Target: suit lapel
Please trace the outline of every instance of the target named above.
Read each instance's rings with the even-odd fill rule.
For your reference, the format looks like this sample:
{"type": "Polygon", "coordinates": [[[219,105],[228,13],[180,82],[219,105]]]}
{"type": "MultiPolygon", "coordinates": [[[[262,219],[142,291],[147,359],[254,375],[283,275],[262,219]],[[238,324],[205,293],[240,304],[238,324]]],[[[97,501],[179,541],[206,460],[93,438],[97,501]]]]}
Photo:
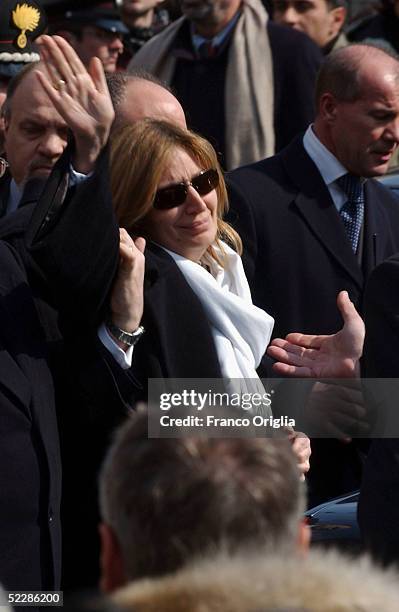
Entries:
{"type": "Polygon", "coordinates": [[[323,246],[361,288],[364,282],[363,275],[346,234],[344,226],[335,207],[328,190],[323,181],[317,168],[304,149],[301,138],[297,139],[280,154],[286,171],[297,188],[297,192],[292,195],[294,204],[307,224],[323,246]]]}

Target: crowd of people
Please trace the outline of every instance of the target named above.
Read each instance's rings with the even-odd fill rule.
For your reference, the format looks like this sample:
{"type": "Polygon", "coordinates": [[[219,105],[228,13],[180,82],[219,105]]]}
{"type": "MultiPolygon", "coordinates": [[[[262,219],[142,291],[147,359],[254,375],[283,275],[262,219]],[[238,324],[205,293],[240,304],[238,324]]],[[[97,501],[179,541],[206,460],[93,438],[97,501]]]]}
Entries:
{"type": "MultiPolygon", "coordinates": [[[[359,516],[364,550],[385,565],[399,561],[398,503],[399,455],[395,417],[399,303],[396,288],[399,246],[399,200],[377,180],[391,168],[399,142],[399,57],[379,41],[351,44],[343,30],[347,8],[344,1],[310,0],[275,1],[269,6],[259,0],[181,0],[175,3],[139,0],[102,3],[47,2],[46,10],[35,0],[5,0],[0,7],[0,259],[0,407],[0,491],[0,582],[7,591],[75,591],[99,587],[105,596],[88,602],[90,609],[171,610],[398,610],[397,570],[380,568],[366,557],[354,563],[337,552],[321,553],[309,549],[311,536],[303,517],[304,509],[360,488],[359,516]],[[218,381],[225,394],[264,398],[266,380],[275,379],[272,403],[250,406],[249,413],[266,419],[291,412],[297,425],[260,439],[254,426],[212,437],[188,432],[184,437],[150,438],[147,407],[151,379],[218,381]]],[[[241,417],[240,408],[220,407],[222,418],[241,417]]],[[[184,409],[173,409],[171,418],[184,419],[184,409]]]]}

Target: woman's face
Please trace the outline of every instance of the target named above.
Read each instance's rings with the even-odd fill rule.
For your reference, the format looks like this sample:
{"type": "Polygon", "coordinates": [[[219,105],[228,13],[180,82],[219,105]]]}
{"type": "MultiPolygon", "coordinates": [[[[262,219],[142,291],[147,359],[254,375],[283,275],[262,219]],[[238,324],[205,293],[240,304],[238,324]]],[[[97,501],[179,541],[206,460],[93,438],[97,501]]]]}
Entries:
{"type": "MultiPolygon", "coordinates": [[[[171,209],[164,210],[152,209],[145,221],[145,229],[151,239],[170,250],[190,260],[199,261],[209,246],[215,240],[217,229],[217,194],[214,188],[209,194],[202,196],[190,185],[184,203],[171,209]]],[[[203,171],[209,169],[200,167],[183,149],[177,149],[172,152],[168,161],[167,168],[162,175],[158,189],[165,188],[177,183],[189,182],[203,171]]]]}

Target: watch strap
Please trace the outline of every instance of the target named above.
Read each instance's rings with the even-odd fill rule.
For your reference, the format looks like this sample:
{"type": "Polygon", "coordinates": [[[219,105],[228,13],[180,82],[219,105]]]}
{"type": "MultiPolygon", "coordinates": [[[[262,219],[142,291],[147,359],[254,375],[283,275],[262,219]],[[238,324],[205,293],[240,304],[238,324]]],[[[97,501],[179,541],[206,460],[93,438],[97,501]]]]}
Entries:
{"type": "Polygon", "coordinates": [[[135,346],[135,345],[141,337],[145,331],[144,327],[140,325],[134,332],[128,332],[122,329],[115,325],[112,321],[107,321],[106,326],[113,337],[119,341],[129,346],[135,346]]]}

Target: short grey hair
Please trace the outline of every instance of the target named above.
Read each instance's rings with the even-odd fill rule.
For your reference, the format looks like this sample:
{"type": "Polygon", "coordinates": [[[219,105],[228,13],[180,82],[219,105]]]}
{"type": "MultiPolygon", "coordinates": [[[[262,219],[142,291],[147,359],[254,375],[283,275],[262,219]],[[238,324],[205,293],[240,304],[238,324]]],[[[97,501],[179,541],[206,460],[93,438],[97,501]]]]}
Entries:
{"type": "Polygon", "coordinates": [[[121,102],[122,103],[126,95],[126,88],[129,83],[140,80],[150,82],[160,86],[172,93],[171,88],[163,81],[152,74],[140,68],[131,68],[128,73],[124,71],[107,74],[106,79],[112,102],[115,110],[121,102]]]}
{"type": "Polygon", "coordinates": [[[100,475],[100,507],[103,521],[111,527],[118,541],[124,561],[127,578],[132,579],[148,576],[160,576],[177,570],[188,562],[209,552],[221,550],[231,553],[243,548],[278,548],[292,552],[295,548],[299,522],[305,509],[305,485],[301,483],[295,457],[289,441],[284,439],[186,437],[177,439],[148,439],[147,413],[131,417],[118,432],[107,456],[100,475]]]}

